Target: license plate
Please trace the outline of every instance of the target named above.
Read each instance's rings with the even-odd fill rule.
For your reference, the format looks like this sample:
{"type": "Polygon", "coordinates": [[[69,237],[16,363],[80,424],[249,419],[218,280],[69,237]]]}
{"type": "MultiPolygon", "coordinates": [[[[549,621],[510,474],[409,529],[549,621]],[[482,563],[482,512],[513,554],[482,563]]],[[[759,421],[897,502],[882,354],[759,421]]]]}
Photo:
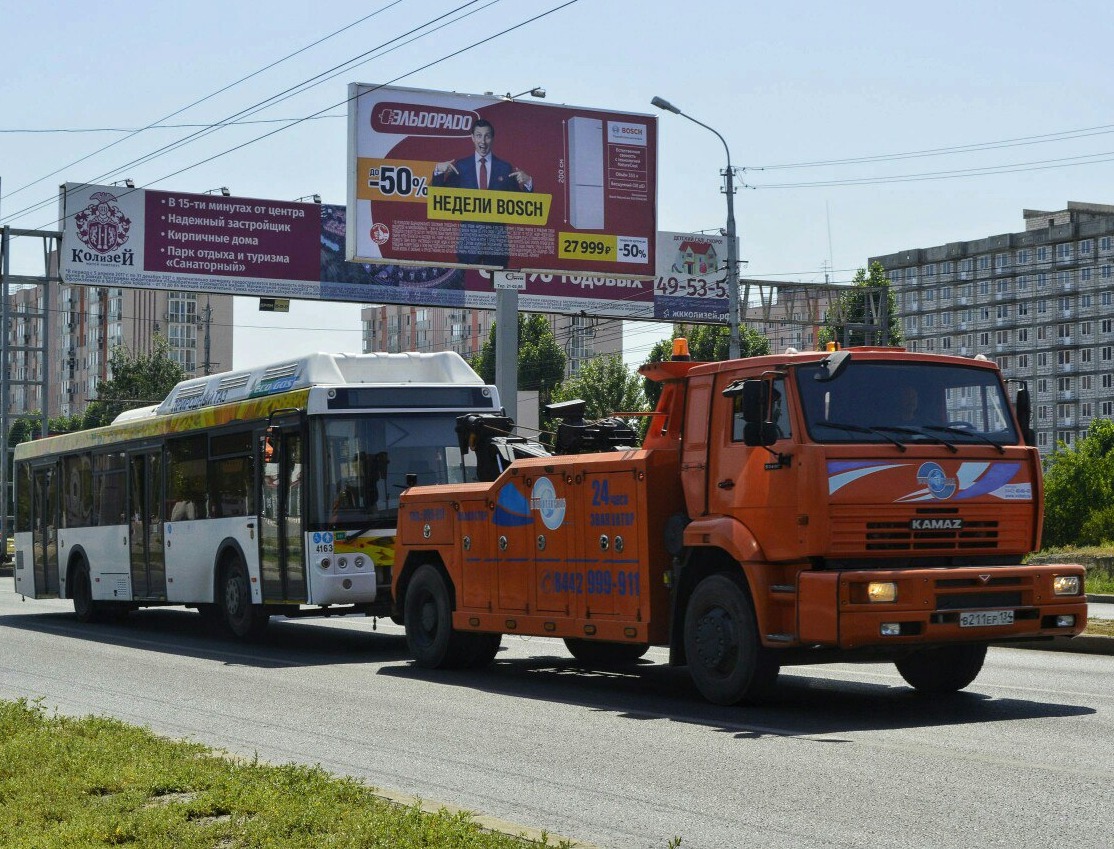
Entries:
{"type": "Polygon", "coordinates": [[[979,627],[1012,625],[1014,621],[1014,610],[1001,610],[995,611],[961,612],[959,623],[961,627],[979,627]]]}

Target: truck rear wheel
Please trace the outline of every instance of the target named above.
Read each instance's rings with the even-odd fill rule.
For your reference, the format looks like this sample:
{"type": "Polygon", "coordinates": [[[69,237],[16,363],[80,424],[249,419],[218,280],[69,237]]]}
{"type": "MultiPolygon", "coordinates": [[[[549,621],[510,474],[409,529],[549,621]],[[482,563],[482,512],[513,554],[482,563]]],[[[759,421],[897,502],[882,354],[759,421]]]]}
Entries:
{"type": "Polygon", "coordinates": [[[453,629],[450,593],[445,580],[436,567],[426,564],[418,568],[406,592],[404,622],[408,646],[417,664],[425,668],[455,668],[484,666],[491,662],[500,647],[501,634],[465,633],[453,629]]]}
{"type": "Polygon", "coordinates": [[[956,645],[918,650],[895,662],[898,671],[906,682],[920,692],[931,694],[945,694],[959,691],[973,682],[982,669],[988,647],[984,644],[973,645],[956,645]]]}
{"type": "Polygon", "coordinates": [[[587,666],[613,667],[632,664],[646,654],[650,645],[633,643],[621,643],[573,638],[565,638],[564,642],[569,652],[578,660],[587,666]]]}
{"type": "Polygon", "coordinates": [[[713,574],[701,580],[691,595],[686,610],[684,630],[684,642],[690,674],[697,688],[706,699],[716,704],[729,705],[760,699],[774,685],[780,667],[769,651],[760,644],[755,614],[748,594],[737,581],[725,574],[713,574]]]}

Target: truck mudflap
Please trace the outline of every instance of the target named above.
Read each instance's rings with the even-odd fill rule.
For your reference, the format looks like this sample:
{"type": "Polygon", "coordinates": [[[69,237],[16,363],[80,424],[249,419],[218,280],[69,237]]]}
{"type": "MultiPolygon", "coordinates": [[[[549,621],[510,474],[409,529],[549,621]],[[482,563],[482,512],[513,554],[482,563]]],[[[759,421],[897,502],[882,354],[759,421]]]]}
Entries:
{"type": "Polygon", "coordinates": [[[970,642],[993,642],[1040,637],[1073,636],[1084,631],[1087,619],[1087,604],[1083,589],[1084,567],[1076,565],[1012,566],[1008,567],[801,572],[798,579],[798,644],[852,649],[869,647],[970,642]]]}

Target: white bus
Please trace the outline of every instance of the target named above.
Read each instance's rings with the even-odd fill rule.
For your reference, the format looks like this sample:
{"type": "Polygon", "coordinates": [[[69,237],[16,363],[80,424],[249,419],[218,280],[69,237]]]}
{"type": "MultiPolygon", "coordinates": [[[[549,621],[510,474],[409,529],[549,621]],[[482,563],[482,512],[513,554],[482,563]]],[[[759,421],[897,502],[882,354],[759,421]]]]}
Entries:
{"type": "Polygon", "coordinates": [[[343,613],[388,615],[398,496],[408,479],[423,484],[475,481],[475,454],[462,454],[455,430],[457,416],[499,410],[498,395],[455,352],[346,355],[315,354],[267,367],[183,381],[157,406],[126,412],[106,427],[27,442],[15,448],[16,513],[15,592],[31,598],[70,598],[80,621],[119,616],[144,605],[188,605],[242,639],[260,632],[270,617],[343,613]]]}

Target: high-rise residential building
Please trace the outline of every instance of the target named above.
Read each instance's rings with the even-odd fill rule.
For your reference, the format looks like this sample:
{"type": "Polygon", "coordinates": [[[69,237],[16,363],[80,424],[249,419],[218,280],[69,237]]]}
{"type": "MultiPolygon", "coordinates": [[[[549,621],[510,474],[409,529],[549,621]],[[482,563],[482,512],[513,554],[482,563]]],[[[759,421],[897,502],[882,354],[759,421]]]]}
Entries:
{"type": "MultiPolygon", "coordinates": [[[[480,352],[489,337],[495,318],[494,310],[393,305],[368,305],[361,309],[363,348],[364,353],[379,351],[395,353],[405,351],[455,351],[467,359],[480,352]]],[[[583,362],[596,356],[622,354],[622,321],[617,319],[602,319],[584,316],[547,314],[558,345],[562,346],[566,355],[566,375],[576,374],[583,362]]]]}
{"type": "Polygon", "coordinates": [[[984,355],[997,361],[1006,378],[1026,382],[1032,394],[1034,430],[1041,453],[1052,451],[1060,441],[1070,445],[1083,436],[1094,418],[1114,418],[1114,205],[1069,202],[1065,210],[1023,210],[1024,231],[903,251],[870,259],[884,266],[892,283],[906,344],[910,350],[969,356],[984,355]]]}
{"type": "Polygon", "coordinates": [[[72,286],[52,281],[48,300],[43,285],[28,286],[8,293],[9,331],[4,353],[9,383],[9,414],[20,415],[45,409],[49,416],[80,414],[95,396],[98,381],[110,378],[109,359],[114,348],[122,345],[134,353],[149,353],[155,333],[168,340],[170,356],[183,366],[188,376],[227,371],[232,367],[232,296],[139,289],[72,286]]]}

